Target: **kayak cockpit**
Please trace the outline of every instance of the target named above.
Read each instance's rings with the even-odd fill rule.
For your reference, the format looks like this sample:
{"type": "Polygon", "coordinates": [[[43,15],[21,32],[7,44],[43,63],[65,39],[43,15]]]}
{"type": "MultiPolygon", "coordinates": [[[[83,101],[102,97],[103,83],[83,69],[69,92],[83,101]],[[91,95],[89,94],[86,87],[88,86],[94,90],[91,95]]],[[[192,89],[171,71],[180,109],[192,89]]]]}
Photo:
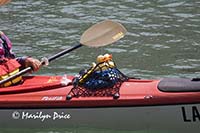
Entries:
{"type": "Polygon", "coordinates": [[[180,78],[165,78],[161,80],[158,85],[158,89],[161,91],[166,92],[200,92],[200,79],[196,79],[180,78]]]}

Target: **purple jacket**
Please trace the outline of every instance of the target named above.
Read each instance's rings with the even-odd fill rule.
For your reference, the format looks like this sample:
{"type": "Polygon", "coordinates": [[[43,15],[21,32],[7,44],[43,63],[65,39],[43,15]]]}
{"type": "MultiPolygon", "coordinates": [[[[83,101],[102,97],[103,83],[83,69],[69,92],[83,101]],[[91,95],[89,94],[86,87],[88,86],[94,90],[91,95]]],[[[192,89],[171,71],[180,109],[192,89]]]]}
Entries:
{"type": "Polygon", "coordinates": [[[0,59],[3,58],[10,58],[14,59],[14,58],[23,66],[24,66],[25,60],[26,57],[19,57],[18,59],[12,51],[12,44],[10,40],[4,33],[0,31],[0,59]]]}

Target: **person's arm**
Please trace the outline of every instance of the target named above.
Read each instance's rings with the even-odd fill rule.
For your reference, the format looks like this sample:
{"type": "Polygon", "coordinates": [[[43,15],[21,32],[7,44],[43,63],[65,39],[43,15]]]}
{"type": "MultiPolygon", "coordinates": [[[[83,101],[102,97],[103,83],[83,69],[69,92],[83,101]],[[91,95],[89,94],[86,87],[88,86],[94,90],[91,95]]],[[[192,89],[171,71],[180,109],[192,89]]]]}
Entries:
{"type": "Polygon", "coordinates": [[[21,64],[21,69],[28,68],[26,67],[30,67],[34,70],[32,71],[38,71],[41,66],[41,62],[37,59],[30,57],[19,57],[15,59],[21,64]]]}

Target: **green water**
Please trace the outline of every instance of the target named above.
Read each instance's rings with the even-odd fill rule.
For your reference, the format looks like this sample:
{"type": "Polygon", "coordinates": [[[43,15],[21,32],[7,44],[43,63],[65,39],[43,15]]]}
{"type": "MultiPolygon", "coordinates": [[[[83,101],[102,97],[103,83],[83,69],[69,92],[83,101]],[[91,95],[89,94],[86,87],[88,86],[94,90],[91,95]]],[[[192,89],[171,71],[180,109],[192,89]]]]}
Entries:
{"type": "MultiPolygon", "coordinates": [[[[66,74],[73,75],[77,74],[81,69],[90,67],[91,62],[94,62],[97,55],[107,53],[111,53],[119,69],[128,76],[152,79],[150,78],[173,77],[185,77],[189,78],[196,77],[200,77],[200,9],[200,1],[196,0],[118,0],[116,1],[102,0],[28,0],[24,1],[20,0],[13,0],[10,4],[0,7],[0,30],[4,31],[9,36],[13,43],[13,51],[19,56],[28,55],[39,59],[43,57],[48,57],[60,51],[75,45],[79,43],[80,37],[84,31],[92,25],[100,21],[107,19],[111,19],[120,22],[127,28],[128,32],[123,39],[112,45],[97,49],[83,47],[74,51],[67,55],[53,62],[48,66],[43,68],[34,75],[62,75],[66,74]]],[[[54,133],[98,132],[117,132],[113,130],[89,129],[84,129],[49,129],[27,130],[23,132],[32,132],[41,133],[45,132],[54,133]]],[[[13,129],[7,129],[0,132],[12,132],[13,129]]],[[[143,133],[146,131],[140,131],[143,133]]]]}

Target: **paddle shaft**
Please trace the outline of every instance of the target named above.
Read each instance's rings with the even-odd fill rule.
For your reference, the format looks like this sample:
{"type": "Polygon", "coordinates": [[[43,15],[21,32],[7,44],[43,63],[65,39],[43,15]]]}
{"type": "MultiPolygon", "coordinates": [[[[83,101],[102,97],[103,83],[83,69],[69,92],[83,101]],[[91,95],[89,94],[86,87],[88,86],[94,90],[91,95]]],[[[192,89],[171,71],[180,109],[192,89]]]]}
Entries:
{"type": "Polygon", "coordinates": [[[79,44],[73,47],[62,51],[48,58],[49,63],[50,62],[68,53],[84,45],[80,44],[79,44]]]}
{"type": "MultiPolygon", "coordinates": [[[[84,45],[81,44],[79,44],[75,46],[68,49],[66,49],[48,58],[48,62],[50,62],[68,53],[74,50],[79,48],[80,47],[84,45]]],[[[10,76],[10,77],[7,78],[0,81],[0,85],[1,85],[16,78],[25,74],[28,72],[29,72],[33,69],[30,67],[28,67],[15,74],[10,76]]],[[[43,65],[46,63],[42,62],[42,66],[43,65]]]]}

